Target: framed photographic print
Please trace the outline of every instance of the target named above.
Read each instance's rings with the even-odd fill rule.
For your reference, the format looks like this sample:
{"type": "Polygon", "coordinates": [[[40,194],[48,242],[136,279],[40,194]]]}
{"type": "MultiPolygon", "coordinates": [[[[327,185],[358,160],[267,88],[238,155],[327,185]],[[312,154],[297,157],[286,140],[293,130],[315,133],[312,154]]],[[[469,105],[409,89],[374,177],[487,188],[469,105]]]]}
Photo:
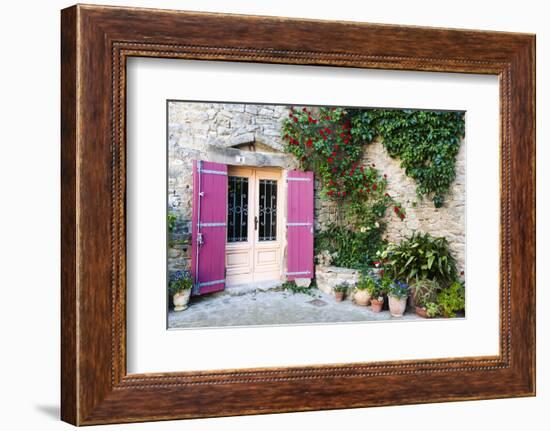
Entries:
{"type": "Polygon", "coordinates": [[[534,35],[80,5],[62,10],[62,420],[80,425],[526,396],[535,394],[535,234],[534,35]]]}

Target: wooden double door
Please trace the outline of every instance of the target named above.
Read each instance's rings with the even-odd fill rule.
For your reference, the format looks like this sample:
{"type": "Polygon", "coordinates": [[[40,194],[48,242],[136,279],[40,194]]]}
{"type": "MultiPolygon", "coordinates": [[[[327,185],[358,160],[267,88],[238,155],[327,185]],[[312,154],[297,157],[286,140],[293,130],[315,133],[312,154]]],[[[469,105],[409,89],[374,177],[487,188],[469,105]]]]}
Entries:
{"type": "Polygon", "coordinates": [[[273,280],[281,280],[283,275],[283,243],[285,236],[283,219],[284,193],[282,170],[278,169],[236,167],[228,166],[227,208],[226,276],[226,286],[273,280]]]}

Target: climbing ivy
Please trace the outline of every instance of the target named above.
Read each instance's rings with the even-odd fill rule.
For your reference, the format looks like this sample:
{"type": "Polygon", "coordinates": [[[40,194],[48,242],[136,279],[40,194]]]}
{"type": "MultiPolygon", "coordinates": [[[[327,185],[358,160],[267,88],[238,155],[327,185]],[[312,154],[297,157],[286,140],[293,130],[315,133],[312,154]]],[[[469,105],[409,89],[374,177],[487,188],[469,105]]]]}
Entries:
{"type": "Polygon", "coordinates": [[[432,199],[435,207],[441,207],[450,187],[456,176],[455,167],[455,162],[465,130],[464,113],[460,112],[378,109],[356,109],[347,111],[351,124],[351,135],[356,142],[371,143],[376,137],[380,137],[384,146],[391,157],[400,159],[402,167],[407,175],[417,182],[417,193],[419,197],[426,196],[432,199]]]}

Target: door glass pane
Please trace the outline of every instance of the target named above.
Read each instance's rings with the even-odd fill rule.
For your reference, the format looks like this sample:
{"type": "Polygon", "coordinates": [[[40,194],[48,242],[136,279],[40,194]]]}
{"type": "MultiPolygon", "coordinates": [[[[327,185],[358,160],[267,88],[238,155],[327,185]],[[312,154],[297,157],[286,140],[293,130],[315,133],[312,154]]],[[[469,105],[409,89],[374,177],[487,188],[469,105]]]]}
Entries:
{"type": "Polygon", "coordinates": [[[260,179],[259,184],[259,241],[273,241],[277,239],[277,234],[276,230],[277,224],[277,180],[260,179]]]}
{"type": "Polygon", "coordinates": [[[248,177],[228,176],[228,204],[227,211],[228,215],[227,242],[246,242],[248,239],[248,177]]]}

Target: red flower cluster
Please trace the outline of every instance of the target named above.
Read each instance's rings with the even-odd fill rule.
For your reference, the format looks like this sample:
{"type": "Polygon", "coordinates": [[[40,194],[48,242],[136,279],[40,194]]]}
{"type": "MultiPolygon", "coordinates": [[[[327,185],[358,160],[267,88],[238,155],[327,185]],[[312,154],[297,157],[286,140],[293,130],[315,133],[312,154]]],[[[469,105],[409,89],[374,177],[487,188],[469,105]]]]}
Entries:
{"type": "Polygon", "coordinates": [[[394,206],[394,211],[397,216],[402,220],[405,218],[405,214],[403,210],[398,206],[394,206]]]}
{"type": "Polygon", "coordinates": [[[340,133],[340,135],[343,140],[344,144],[348,144],[350,140],[351,136],[350,133],[351,129],[351,125],[349,121],[345,121],[347,122],[342,125],[342,129],[345,131],[340,133]]]}
{"type": "Polygon", "coordinates": [[[285,135],[285,139],[287,139],[291,145],[299,145],[299,141],[297,139],[290,137],[287,135],[285,135]]]}

